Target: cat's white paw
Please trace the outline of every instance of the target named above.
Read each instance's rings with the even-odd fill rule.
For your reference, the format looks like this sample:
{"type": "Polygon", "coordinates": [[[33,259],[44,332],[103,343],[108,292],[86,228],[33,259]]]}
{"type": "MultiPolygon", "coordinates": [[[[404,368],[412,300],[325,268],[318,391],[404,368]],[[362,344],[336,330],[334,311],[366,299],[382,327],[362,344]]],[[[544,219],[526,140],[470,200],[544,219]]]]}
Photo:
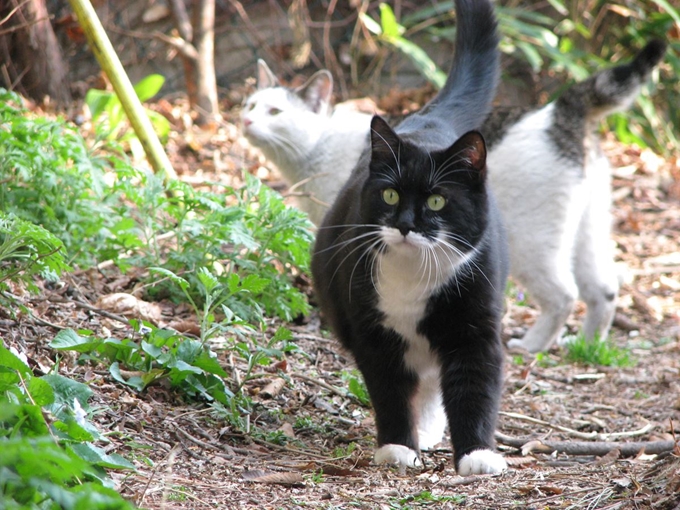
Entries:
{"type": "Polygon", "coordinates": [[[418,467],[422,466],[418,453],[411,449],[405,446],[396,444],[388,444],[376,449],[374,456],[374,462],[377,464],[385,463],[408,467],[418,467]]]}
{"type": "Polygon", "coordinates": [[[476,450],[462,457],[459,463],[458,474],[462,476],[467,476],[475,474],[497,474],[507,470],[507,464],[503,457],[499,454],[490,450],[476,450]]]}
{"type": "Polygon", "coordinates": [[[546,346],[541,343],[540,345],[527,344],[524,339],[510,339],[507,343],[508,349],[522,349],[527,351],[531,353],[536,353],[541,351],[546,350],[546,346]]]}

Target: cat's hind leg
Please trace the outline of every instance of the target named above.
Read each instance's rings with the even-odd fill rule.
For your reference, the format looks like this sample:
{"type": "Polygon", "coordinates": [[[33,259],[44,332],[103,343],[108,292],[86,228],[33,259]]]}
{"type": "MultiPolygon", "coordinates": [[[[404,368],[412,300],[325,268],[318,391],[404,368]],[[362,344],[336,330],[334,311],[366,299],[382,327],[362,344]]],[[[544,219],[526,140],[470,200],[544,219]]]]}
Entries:
{"type": "Polygon", "coordinates": [[[442,441],[447,423],[447,418],[444,409],[442,401],[439,377],[438,374],[432,376],[421,377],[413,403],[413,407],[417,418],[418,443],[421,450],[429,450],[433,448],[442,441]]]}
{"type": "Polygon", "coordinates": [[[529,260],[529,264],[523,263],[525,271],[517,271],[513,274],[527,289],[529,296],[540,308],[540,314],[534,324],[521,340],[513,339],[508,342],[509,348],[520,347],[534,353],[547,350],[558,338],[574,306],[578,294],[578,290],[572,271],[572,245],[565,241],[562,246],[549,246],[529,248],[522,248],[526,253],[512,255],[517,259],[529,260]]]}

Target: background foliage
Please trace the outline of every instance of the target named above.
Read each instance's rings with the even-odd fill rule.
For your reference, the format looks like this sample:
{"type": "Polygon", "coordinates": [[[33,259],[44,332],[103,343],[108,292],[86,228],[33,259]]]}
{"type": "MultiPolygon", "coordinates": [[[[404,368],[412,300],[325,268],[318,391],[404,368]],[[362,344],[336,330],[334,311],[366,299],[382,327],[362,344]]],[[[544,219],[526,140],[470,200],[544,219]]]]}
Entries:
{"type": "MultiPolygon", "coordinates": [[[[508,58],[526,63],[537,78],[539,89],[547,91],[546,97],[549,101],[575,80],[582,80],[594,71],[613,64],[627,61],[652,38],[661,38],[670,44],[660,73],[655,73],[651,90],[643,90],[632,111],[610,116],[609,125],[621,141],[651,147],[659,153],[669,155],[680,149],[680,82],[676,79],[680,72],[680,9],[666,0],[633,0],[629,2],[607,2],[600,0],[551,0],[547,2],[504,0],[499,2],[497,12],[502,39],[501,50],[508,58]]],[[[453,0],[440,0],[407,12],[398,21],[388,4],[381,4],[378,11],[370,11],[360,17],[369,32],[376,35],[379,42],[406,54],[425,77],[437,86],[442,86],[445,76],[411,39],[426,36],[432,43],[441,38],[453,41],[455,37],[455,13],[453,0]]]]}

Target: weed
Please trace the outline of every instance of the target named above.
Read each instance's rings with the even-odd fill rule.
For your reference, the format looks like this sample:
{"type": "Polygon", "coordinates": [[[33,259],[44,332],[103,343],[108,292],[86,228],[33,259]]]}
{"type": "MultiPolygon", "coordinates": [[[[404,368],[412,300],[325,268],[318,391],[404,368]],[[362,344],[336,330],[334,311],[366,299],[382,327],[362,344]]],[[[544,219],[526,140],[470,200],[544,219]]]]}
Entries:
{"type": "Polygon", "coordinates": [[[348,385],[348,392],[358,400],[361,405],[368,407],[370,406],[370,398],[366,387],[362,377],[357,370],[343,370],[341,377],[348,385]]]}
{"type": "Polygon", "coordinates": [[[39,274],[46,278],[55,279],[64,271],[70,269],[64,261],[62,252],[63,244],[54,236],[42,227],[20,219],[13,214],[5,214],[0,211],[0,290],[8,290],[7,282],[20,282],[33,292],[38,290],[34,280],[34,275],[39,274]]]}
{"type": "Polygon", "coordinates": [[[558,361],[553,358],[547,353],[543,352],[538,352],[540,353],[536,353],[537,366],[544,368],[553,367],[559,365],[558,361]]]}
{"type": "Polygon", "coordinates": [[[351,456],[352,452],[357,448],[357,444],[355,442],[351,442],[345,447],[336,447],[333,451],[333,457],[337,459],[340,458],[346,458],[351,456]]]}
{"type": "Polygon", "coordinates": [[[634,362],[628,349],[617,347],[611,339],[601,340],[597,338],[591,341],[586,340],[582,335],[580,335],[569,340],[566,344],[566,360],[572,362],[595,366],[606,366],[625,367],[632,366],[634,362]]]}
{"type": "MultiPolygon", "coordinates": [[[[134,153],[142,153],[141,144],[133,131],[129,127],[124,131],[126,117],[121,102],[114,92],[95,89],[89,89],[84,100],[89,108],[98,138],[111,141],[118,139],[122,142],[129,142],[134,153]]],[[[140,101],[144,102],[154,97],[161,89],[165,81],[163,75],[153,74],[144,78],[133,87],[140,101]]],[[[144,109],[157,134],[163,141],[167,140],[170,130],[170,123],[166,118],[152,110],[144,109]]]]}
{"type": "Polygon", "coordinates": [[[97,510],[106,508],[129,509],[135,508],[112,489],[113,483],[104,469],[132,470],[134,465],[118,455],[106,453],[96,442],[106,442],[106,438],[86,419],[89,409],[87,401],[93,393],[88,386],[56,374],[35,377],[23,358],[0,345],[0,372],[2,376],[0,407],[0,476],[2,482],[2,508],[62,508],[67,509],[86,508],[97,510]]]}

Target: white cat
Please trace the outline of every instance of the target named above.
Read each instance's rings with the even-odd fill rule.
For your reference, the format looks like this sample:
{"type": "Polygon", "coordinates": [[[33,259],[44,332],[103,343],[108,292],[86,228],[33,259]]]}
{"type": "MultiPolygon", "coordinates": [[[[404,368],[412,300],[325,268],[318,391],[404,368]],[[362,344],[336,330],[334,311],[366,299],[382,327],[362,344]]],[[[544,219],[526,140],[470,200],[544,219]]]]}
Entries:
{"type": "Polygon", "coordinates": [[[331,107],[332,85],[332,75],[326,70],[317,71],[302,87],[294,89],[283,88],[263,60],[258,60],[258,90],[247,99],[241,117],[243,134],[252,145],[261,149],[265,156],[277,166],[286,182],[302,194],[298,199],[299,207],[307,212],[312,222],[318,226],[340,190],[367,144],[371,116],[347,109],[338,108],[333,111],[331,107]]]}
{"type": "MultiPolygon", "coordinates": [[[[601,71],[567,89],[556,101],[538,109],[494,109],[481,128],[489,150],[487,160],[489,178],[508,232],[512,277],[525,287],[529,296],[542,308],[539,317],[522,339],[511,339],[508,345],[536,352],[547,350],[558,338],[578,297],[588,305],[582,332],[587,339],[606,338],[614,315],[618,290],[610,232],[610,166],[600,149],[596,129],[602,118],[611,113],[629,107],[656,64],[662,59],[667,44],[654,39],[630,63],[601,71]]],[[[264,62],[259,61],[258,91],[248,99],[242,117],[244,135],[277,165],[290,185],[309,178],[306,189],[314,199],[299,203],[317,225],[321,222],[325,207],[318,202],[332,203],[366,144],[371,115],[356,113],[336,117],[330,114],[331,75],[321,70],[299,89],[291,90],[281,87],[264,62]]]]}

